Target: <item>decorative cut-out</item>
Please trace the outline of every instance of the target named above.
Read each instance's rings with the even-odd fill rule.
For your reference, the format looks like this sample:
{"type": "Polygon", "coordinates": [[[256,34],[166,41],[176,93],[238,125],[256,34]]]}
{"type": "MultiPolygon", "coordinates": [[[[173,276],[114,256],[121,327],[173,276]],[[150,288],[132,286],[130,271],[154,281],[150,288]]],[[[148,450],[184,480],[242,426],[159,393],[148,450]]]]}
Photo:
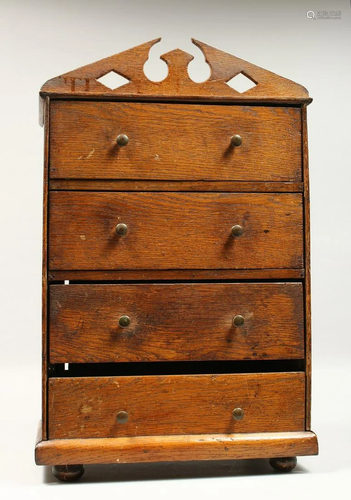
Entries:
{"type": "Polygon", "coordinates": [[[160,50],[161,50],[158,43],[151,47],[148,56],[148,58],[143,67],[143,71],[145,75],[150,81],[155,82],[161,82],[167,78],[168,74],[168,67],[165,61],[161,59],[161,55],[160,50]]]}
{"type": "Polygon", "coordinates": [[[109,72],[96,80],[99,82],[109,89],[114,90],[120,87],[129,83],[129,80],[120,75],[114,71],[109,72]]]}
{"type": "Polygon", "coordinates": [[[242,73],[239,73],[239,74],[233,77],[233,78],[226,82],[226,84],[238,92],[242,94],[251,89],[257,85],[256,82],[255,82],[242,73]]]}
{"type": "Polygon", "coordinates": [[[189,77],[193,82],[197,83],[201,83],[205,82],[210,78],[211,74],[211,68],[209,64],[206,60],[203,52],[199,47],[194,44],[195,54],[196,54],[193,60],[189,64],[187,68],[188,73],[189,77]]]}

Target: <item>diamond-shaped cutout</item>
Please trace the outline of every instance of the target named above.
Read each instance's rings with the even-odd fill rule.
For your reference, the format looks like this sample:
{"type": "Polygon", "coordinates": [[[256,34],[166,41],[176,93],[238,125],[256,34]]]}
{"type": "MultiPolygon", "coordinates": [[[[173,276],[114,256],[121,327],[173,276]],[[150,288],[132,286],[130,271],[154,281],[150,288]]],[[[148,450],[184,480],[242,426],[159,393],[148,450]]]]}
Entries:
{"type": "Polygon", "coordinates": [[[126,84],[129,83],[129,80],[120,75],[114,71],[109,72],[96,80],[98,81],[106,87],[112,90],[113,90],[126,84]]]}
{"type": "Polygon", "coordinates": [[[256,83],[248,77],[242,73],[240,73],[225,83],[238,92],[243,93],[247,91],[256,86],[256,83]]]}

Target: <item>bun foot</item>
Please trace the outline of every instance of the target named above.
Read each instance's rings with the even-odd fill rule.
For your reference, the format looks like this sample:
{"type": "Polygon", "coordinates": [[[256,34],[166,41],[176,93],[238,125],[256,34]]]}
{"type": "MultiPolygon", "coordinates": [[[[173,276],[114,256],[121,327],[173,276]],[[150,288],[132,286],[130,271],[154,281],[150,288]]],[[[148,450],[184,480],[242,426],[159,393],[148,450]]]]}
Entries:
{"type": "Polygon", "coordinates": [[[84,473],[84,465],[58,465],[52,467],[52,472],[56,478],[63,482],[71,482],[76,481],[81,478],[84,473]]]}
{"type": "Polygon", "coordinates": [[[273,469],[280,472],[289,472],[293,470],[296,466],[297,462],[297,458],[295,457],[283,457],[279,458],[272,458],[268,461],[273,469]]]}

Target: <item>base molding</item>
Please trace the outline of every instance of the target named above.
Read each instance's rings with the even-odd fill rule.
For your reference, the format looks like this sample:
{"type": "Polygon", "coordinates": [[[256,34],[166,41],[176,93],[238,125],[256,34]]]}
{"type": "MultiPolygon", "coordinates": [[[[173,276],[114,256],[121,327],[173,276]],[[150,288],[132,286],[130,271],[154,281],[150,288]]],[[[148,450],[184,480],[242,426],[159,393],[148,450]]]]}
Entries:
{"type": "Polygon", "coordinates": [[[42,441],[38,442],[35,449],[35,462],[39,465],[101,464],[155,462],[180,461],[251,459],[314,455],[318,455],[318,443],[316,435],[310,431],[300,432],[237,434],[174,435],[168,436],[147,436],[111,438],[73,439],[62,439],[42,441]]]}

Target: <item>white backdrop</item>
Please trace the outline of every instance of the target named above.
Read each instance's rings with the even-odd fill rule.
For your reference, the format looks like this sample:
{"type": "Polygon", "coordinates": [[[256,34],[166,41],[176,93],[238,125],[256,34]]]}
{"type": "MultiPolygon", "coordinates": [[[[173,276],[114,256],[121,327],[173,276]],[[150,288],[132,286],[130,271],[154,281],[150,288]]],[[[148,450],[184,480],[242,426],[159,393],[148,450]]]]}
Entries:
{"type": "MultiPolygon", "coordinates": [[[[293,80],[307,87],[314,100],[308,109],[311,190],[313,326],[313,428],[319,435],[322,453],[319,458],[300,458],[300,472],[284,478],[284,496],[291,498],[298,488],[300,498],[317,487],[335,492],[351,467],[347,446],[351,444],[349,417],[351,376],[349,359],[351,343],[350,324],[350,254],[351,238],[350,211],[351,157],[350,124],[351,110],[350,85],[351,10],[349,0],[247,1],[219,0],[205,1],[127,0],[56,0],[0,0],[1,112],[0,160],[1,176],[1,284],[0,293],[1,315],[1,429],[2,437],[0,473],[3,477],[3,487],[14,493],[16,488],[25,488],[27,497],[48,494],[41,471],[33,465],[33,448],[36,422],[40,415],[41,244],[43,131],[38,124],[38,90],[49,78],[161,36],[163,41],[153,49],[147,72],[155,79],[163,75],[164,68],[157,56],[178,47],[195,55],[195,60],[191,65],[191,74],[196,81],[206,78],[208,71],[201,53],[189,40],[194,37],[293,80]],[[305,13],[310,10],[341,10],[341,19],[308,19],[305,13]]],[[[268,469],[257,469],[253,478],[238,465],[227,478],[207,480],[202,496],[248,491],[259,491],[262,499],[282,487],[281,478],[270,475],[268,469]]],[[[204,485],[206,480],[190,481],[171,482],[123,483],[125,493],[145,496],[192,494],[204,485]]],[[[114,487],[119,494],[122,485],[113,483],[122,473],[113,471],[101,488],[114,487]]],[[[214,475],[226,474],[218,465],[210,468],[214,475]]],[[[179,474],[190,474],[184,466],[177,469],[179,474]]],[[[50,495],[58,495],[58,489],[50,489],[50,495]]],[[[195,468],[190,475],[202,475],[195,468]]],[[[74,491],[68,486],[64,495],[74,491]]],[[[161,475],[169,470],[161,468],[161,475]]]]}

